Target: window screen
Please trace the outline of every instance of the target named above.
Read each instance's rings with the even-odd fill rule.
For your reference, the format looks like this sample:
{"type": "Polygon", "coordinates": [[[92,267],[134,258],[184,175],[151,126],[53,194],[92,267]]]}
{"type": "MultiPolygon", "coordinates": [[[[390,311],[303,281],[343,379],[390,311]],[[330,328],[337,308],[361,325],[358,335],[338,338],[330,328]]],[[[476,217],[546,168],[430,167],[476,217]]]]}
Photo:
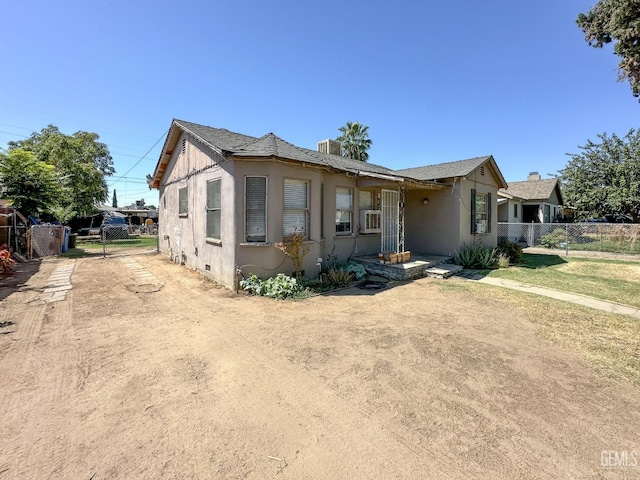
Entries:
{"type": "Polygon", "coordinates": [[[245,177],[245,242],[266,242],[266,229],[267,177],[245,177]]]}
{"type": "Polygon", "coordinates": [[[336,233],[351,233],[352,204],[352,189],[339,187],[336,190],[336,233]]]}
{"type": "Polygon", "coordinates": [[[221,183],[220,179],[218,179],[207,182],[206,229],[206,237],[220,240],[221,237],[221,183]]]}
{"type": "Polygon", "coordinates": [[[283,236],[286,237],[296,233],[308,238],[308,181],[284,179],[284,201],[283,224],[283,236]]]}

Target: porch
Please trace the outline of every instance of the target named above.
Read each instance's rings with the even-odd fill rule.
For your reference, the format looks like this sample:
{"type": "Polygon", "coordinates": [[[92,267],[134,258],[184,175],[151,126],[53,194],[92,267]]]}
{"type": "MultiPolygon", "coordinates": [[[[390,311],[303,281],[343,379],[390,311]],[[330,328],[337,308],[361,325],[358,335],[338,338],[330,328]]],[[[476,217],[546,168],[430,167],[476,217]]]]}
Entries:
{"type": "Polygon", "coordinates": [[[370,255],[351,258],[352,260],[363,265],[366,271],[371,274],[385,277],[394,280],[409,280],[425,277],[425,270],[444,263],[450,263],[453,259],[453,257],[438,255],[418,253],[411,252],[411,258],[408,262],[392,264],[385,264],[381,263],[377,255],[370,255]]]}

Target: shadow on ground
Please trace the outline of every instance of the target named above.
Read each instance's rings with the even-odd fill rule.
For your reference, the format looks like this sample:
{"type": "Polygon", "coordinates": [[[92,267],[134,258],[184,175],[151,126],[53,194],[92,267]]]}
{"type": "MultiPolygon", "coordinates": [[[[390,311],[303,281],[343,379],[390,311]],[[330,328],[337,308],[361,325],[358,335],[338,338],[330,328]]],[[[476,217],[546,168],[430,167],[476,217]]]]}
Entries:
{"type": "Polygon", "coordinates": [[[26,263],[20,263],[15,265],[11,273],[0,275],[0,302],[17,290],[22,288],[35,273],[39,271],[41,265],[41,261],[31,261],[26,263]]]}

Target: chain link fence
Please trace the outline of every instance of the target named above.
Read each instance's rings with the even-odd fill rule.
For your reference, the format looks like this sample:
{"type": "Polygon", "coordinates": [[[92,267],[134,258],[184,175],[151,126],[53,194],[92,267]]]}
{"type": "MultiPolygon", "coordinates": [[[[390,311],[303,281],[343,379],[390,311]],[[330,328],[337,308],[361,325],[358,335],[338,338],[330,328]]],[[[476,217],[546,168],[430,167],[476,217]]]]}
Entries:
{"type": "Polygon", "coordinates": [[[577,223],[498,223],[498,243],[513,242],[532,247],[544,247],[552,249],[564,249],[567,253],[571,250],[580,251],[591,251],[621,253],[640,254],[640,224],[577,223]]]}
{"type": "Polygon", "coordinates": [[[34,225],[30,227],[29,244],[29,258],[38,258],[61,254],[65,240],[65,227],[60,225],[34,225]]]}
{"type": "Polygon", "coordinates": [[[74,236],[73,240],[70,245],[78,254],[91,255],[132,255],[139,254],[154,253],[158,251],[158,244],[157,227],[153,226],[105,225],[93,234],[81,236],[74,236]]]}

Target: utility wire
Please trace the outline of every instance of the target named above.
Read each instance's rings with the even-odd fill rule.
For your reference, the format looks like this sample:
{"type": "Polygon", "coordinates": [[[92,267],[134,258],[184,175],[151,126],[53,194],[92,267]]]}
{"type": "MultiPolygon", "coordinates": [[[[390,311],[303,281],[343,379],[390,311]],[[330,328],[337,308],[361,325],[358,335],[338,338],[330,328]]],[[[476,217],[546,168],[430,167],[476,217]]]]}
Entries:
{"type": "Polygon", "coordinates": [[[120,180],[122,179],[136,167],[156,146],[167,134],[170,130],[168,128],[155,143],[133,166],[123,174],[117,178],[113,180],[112,185],[116,183],[120,180]]]}

